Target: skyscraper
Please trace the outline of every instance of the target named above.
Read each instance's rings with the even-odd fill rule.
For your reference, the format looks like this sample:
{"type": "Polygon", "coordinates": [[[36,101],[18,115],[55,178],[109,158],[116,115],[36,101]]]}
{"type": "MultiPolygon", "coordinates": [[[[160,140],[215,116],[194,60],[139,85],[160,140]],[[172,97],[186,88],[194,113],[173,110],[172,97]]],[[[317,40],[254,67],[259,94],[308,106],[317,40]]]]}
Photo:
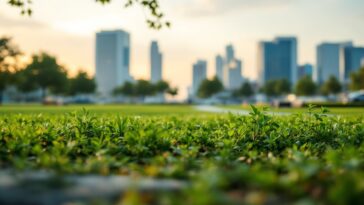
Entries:
{"type": "Polygon", "coordinates": [[[230,43],[230,45],[226,46],[226,63],[230,63],[231,61],[235,59],[235,52],[233,47],[230,43]]]}
{"type": "Polygon", "coordinates": [[[296,83],[297,79],[297,39],[294,37],[280,37],[272,41],[268,41],[260,42],[258,46],[258,66],[259,80],[261,85],[265,84],[267,81],[272,80],[285,79],[291,82],[292,85],[296,83]]]}
{"type": "Polygon", "coordinates": [[[306,76],[309,76],[312,80],[313,78],[313,65],[311,64],[306,64],[298,66],[298,80],[306,76]]]}
{"type": "Polygon", "coordinates": [[[217,78],[222,82],[223,82],[223,74],[224,64],[224,60],[222,56],[221,55],[217,55],[215,59],[215,63],[216,73],[217,78]]]}
{"type": "Polygon", "coordinates": [[[130,38],[129,33],[122,30],[115,30],[111,31],[101,31],[96,34],[96,50],[95,54],[96,64],[96,76],[97,89],[99,93],[105,96],[110,95],[113,90],[127,81],[131,81],[132,79],[129,73],[130,59],[130,38]]]}
{"type": "Polygon", "coordinates": [[[341,81],[346,83],[349,81],[351,73],[357,71],[362,65],[362,61],[364,58],[364,47],[345,46],[347,47],[342,48],[341,55],[342,58],[341,67],[342,78],[341,81]]]}
{"type": "Polygon", "coordinates": [[[242,74],[242,62],[241,60],[233,59],[229,64],[226,70],[225,71],[228,78],[226,82],[228,83],[225,86],[226,88],[230,90],[234,90],[240,88],[242,84],[243,80],[242,74]]]}
{"type": "Polygon", "coordinates": [[[341,52],[342,52],[342,49],[348,46],[352,46],[352,42],[347,42],[345,43],[323,43],[317,46],[317,75],[316,73],[317,78],[315,80],[320,84],[324,83],[326,81],[332,76],[336,77],[339,80],[343,80],[343,78],[344,74],[342,69],[340,69],[344,57],[341,52]]]}
{"type": "Polygon", "coordinates": [[[162,55],[159,49],[158,42],[154,41],[153,41],[151,45],[150,55],[151,69],[151,82],[155,83],[162,80],[162,55]]]}
{"type": "Polygon", "coordinates": [[[207,77],[207,62],[203,60],[198,60],[193,66],[193,74],[192,91],[192,95],[196,96],[200,85],[201,85],[202,81],[206,79],[207,77]]]}
{"type": "Polygon", "coordinates": [[[232,45],[228,45],[227,47],[226,45],[226,56],[224,62],[223,60],[223,65],[222,80],[224,87],[229,90],[233,90],[239,88],[241,85],[243,80],[242,73],[242,61],[235,58],[235,51],[233,46],[232,45]]]}

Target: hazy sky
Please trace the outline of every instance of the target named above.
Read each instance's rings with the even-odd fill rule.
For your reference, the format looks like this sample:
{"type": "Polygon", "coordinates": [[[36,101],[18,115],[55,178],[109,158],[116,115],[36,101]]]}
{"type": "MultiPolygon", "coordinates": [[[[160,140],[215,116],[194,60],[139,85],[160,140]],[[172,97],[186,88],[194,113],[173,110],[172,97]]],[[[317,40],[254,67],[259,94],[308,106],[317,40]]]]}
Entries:
{"type": "Polygon", "coordinates": [[[208,76],[214,75],[214,59],[216,54],[223,54],[225,45],[231,43],[235,46],[237,57],[243,59],[243,71],[245,76],[252,79],[256,79],[257,43],[262,40],[270,40],[277,36],[296,36],[298,40],[299,63],[315,63],[315,48],[317,44],[326,41],[342,41],[353,40],[355,44],[364,46],[364,0],[160,0],[161,6],[168,20],[172,21],[172,28],[159,31],[150,30],[145,23],[145,10],[139,6],[126,9],[122,8],[124,0],[113,0],[112,4],[104,6],[97,4],[92,0],[34,0],[33,9],[34,13],[31,18],[19,16],[19,10],[10,7],[6,4],[7,0],[0,0],[0,35],[12,36],[14,40],[26,54],[42,51],[46,51],[58,57],[60,62],[68,66],[72,72],[80,67],[94,74],[94,50],[95,32],[105,29],[123,29],[131,33],[132,52],[131,57],[131,74],[137,78],[149,78],[149,49],[151,40],[158,40],[164,56],[164,77],[174,85],[178,85],[183,96],[186,92],[186,87],[192,82],[192,64],[198,59],[208,59],[208,76]]]}

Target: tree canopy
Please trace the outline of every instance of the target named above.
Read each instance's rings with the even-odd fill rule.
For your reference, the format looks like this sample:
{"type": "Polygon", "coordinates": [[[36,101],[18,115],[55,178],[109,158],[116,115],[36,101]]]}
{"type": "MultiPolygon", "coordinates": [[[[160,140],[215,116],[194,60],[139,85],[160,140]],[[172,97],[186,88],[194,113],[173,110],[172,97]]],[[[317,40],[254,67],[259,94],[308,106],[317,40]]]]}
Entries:
{"type": "Polygon", "coordinates": [[[170,88],[167,90],[167,94],[171,95],[173,97],[177,95],[178,93],[178,88],[177,87],[175,88],[170,88]]]}
{"type": "Polygon", "coordinates": [[[125,82],[123,85],[118,87],[114,89],[113,94],[116,95],[121,94],[126,96],[131,97],[137,94],[135,92],[135,87],[133,83],[129,82],[125,82]]]}
{"type": "Polygon", "coordinates": [[[138,96],[139,97],[151,96],[160,93],[168,93],[172,92],[172,93],[176,92],[177,95],[178,89],[176,88],[170,88],[169,83],[165,81],[160,81],[154,84],[149,81],[145,80],[138,80],[134,83],[130,82],[126,82],[122,85],[114,89],[113,94],[115,95],[119,95],[119,94],[130,97],[138,96]]]}
{"type": "Polygon", "coordinates": [[[338,94],[342,89],[342,87],[340,83],[336,77],[334,76],[330,76],[328,80],[325,82],[324,83],[321,88],[321,93],[325,95],[334,94],[338,94]]]}
{"type": "Polygon", "coordinates": [[[248,82],[244,82],[239,89],[238,89],[236,94],[239,96],[248,97],[252,97],[250,96],[254,95],[254,91],[250,83],[248,82]]]}
{"type": "Polygon", "coordinates": [[[94,78],[89,77],[86,72],[82,71],[79,71],[77,75],[69,80],[69,91],[68,91],[70,95],[81,94],[87,94],[94,93],[96,89],[96,83],[94,79],[94,78]]]}
{"type": "Polygon", "coordinates": [[[143,97],[147,96],[152,95],[155,93],[155,88],[149,81],[145,80],[138,80],[135,85],[135,91],[138,96],[143,97]]]}
{"type": "MultiPolygon", "coordinates": [[[[130,7],[134,5],[140,5],[144,8],[146,8],[148,12],[148,16],[146,18],[146,22],[150,28],[156,29],[160,29],[165,26],[168,27],[170,26],[170,22],[165,20],[164,18],[164,14],[160,9],[160,5],[158,0],[121,0],[125,3],[124,6],[126,7],[130,7]]],[[[32,7],[32,0],[8,0],[8,4],[14,7],[20,8],[22,16],[23,15],[27,15],[31,16],[33,12],[32,7]]],[[[112,2],[112,0],[92,0],[94,1],[101,4],[108,4],[112,2]]]]}
{"type": "Polygon", "coordinates": [[[164,93],[165,92],[169,89],[169,85],[168,82],[162,80],[158,82],[154,85],[155,87],[156,92],[160,93],[164,93]]]}
{"type": "Polygon", "coordinates": [[[47,90],[54,94],[68,94],[72,95],[79,94],[93,93],[96,88],[95,80],[87,75],[87,73],[81,71],[73,78],[68,78],[68,76],[65,68],[57,63],[57,58],[46,53],[42,53],[33,55],[30,63],[24,67],[24,65],[20,64],[18,59],[22,54],[16,45],[11,42],[11,38],[7,37],[1,37],[0,40],[0,104],[2,101],[2,94],[9,85],[15,85],[19,91],[27,93],[38,89],[42,90],[43,97],[45,97],[47,90]]]}
{"type": "Polygon", "coordinates": [[[271,80],[266,83],[263,88],[264,93],[268,96],[277,96],[285,94],[288,94],[291,90],[291,86],[288,80],[284,79],[280,79],[278,80],[271,80]]]}
{"type": "Polygon", "coordinates": [[[297,82],[295,89],[295,93],[299,96],[311,96],[315,94],[316,92],[316,88],[317,88],[316,84],[315,84],[310,76],[306,76],[302,78],[297,82]]]}
{"type": "Polygon", "coordinates": [[[4,90],[5,90],[7,86],[15,81],[14,77],[15,75],[14,73],[16,69],[16,61],[17,57],[21,54],[18,48],[11,42],[11,38],[7,37],[4,37],[0,38],[0,105],[2,102],[2,94],[4,90]]]}
{"type": "Polygon", "coordinates": [[[212,80],[206,79],[203,81],[199,87],[198,92],[198,97],[205,98],[211,97],[213,95],[223,90],[224,89],[223,85],[219,79],[215,76],[212,80]]]}
{"type": "Polygon", "coordinates": [[[356,72],[351,73],[350,78],[351,78],[350,89],[354,91],[364,89],[364,67],[363,67],[356,72]]]}
{"type": "Polygon", "coordinates": [[[45,53],[40,53],[42,54],[33,55],[31,63],[23,70],[22,75],[22,80],[20,84],[20,89],[24,91],[31,91],[32,89],[41,88],[43,97],[45,97],[48,90],[55,94],[61,94],[66,92],[67,86],[67,74],[64,68],[58,64],[56,58],[45,53]]]}

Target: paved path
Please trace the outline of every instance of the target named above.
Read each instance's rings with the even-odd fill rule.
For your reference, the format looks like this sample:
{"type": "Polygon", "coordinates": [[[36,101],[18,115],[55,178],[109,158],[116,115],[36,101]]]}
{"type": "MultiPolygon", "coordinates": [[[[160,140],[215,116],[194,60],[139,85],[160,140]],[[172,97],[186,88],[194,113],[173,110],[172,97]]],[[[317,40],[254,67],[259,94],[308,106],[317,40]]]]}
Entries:
{"type": "Polygon", "coordinates": [[[35,204],[40,205],[53,205],[76,204],[91,204],[96,201],[103,202],[108,202],[105,204],[114,204],[126,193],[131,190],[141,193],[159,194],[160,193],[176,192],[180,191],[186,187],[187,183],[183,181],[164,179],[142,178],[134,178],[126,176],[73,175],[59,176],[45,172],[24,172],[0,171],[0,204],[19,205],[31,205],[35,204]]]}
{"type": "MultiPolygon", "coordinates": [[[[235,109],[223,108],[215,106],[209,105],[196,105],[194,108],[199,111],[205,112],[218,113],[229,113],[239,115],[249,115],[250,111],[244,110],[235,109]]],[[[268,111],[267,113],[271,115],[290,115],[290,113],[280,112],[274,112],[268,111]]]]}

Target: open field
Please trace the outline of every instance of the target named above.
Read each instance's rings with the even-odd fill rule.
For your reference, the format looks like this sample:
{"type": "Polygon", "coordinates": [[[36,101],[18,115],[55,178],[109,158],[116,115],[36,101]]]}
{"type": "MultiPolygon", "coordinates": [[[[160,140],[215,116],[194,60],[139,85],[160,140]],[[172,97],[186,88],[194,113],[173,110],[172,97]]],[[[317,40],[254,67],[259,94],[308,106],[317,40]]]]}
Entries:
{"type": "Polygon", "coordinates": [[[64,204],[72,202],[79,204],[193,204],[201,205],[224,204],[364,204],[364,116],[327,116],[321,113],[281,116],[270,116],[255,108],[248,116],[206,114],[197,111],[191,106],[125,106],[87,106],[85,111],[79,106],[51,107],[33,106],[29,107],[13,106],[4,106],[0,108],[0,187],[0,205],[10,201],[14,204],[21,204],[25,201],[32,201],[36,204],[47,204],[41,196],[55,196],[51,200],[59,200],[64,204]],[[90,186],[89,176],[97,177],[110,176],[114,179],[96,178],[97,195],[92,191],[88,192],[76,187],[86,184],[90,186]],[[49,177],[18,178],[8,172],[20,174],[31,172],[42,173],[49,177]],[[153,184],[142,179],[157,180],[153,184]],[[135,180],[127,186],[122,183],[135,180]],[[86,180],[75,184],[78,179],[86,180]],[[111,189],[117,189],[115,194],[111,189]]]}
{"type": "MultiPolygon", "coordinates": [[[[329,114],[341,115],[350,116],[364,116],[364,107],[360,107],[352,108],[348,107],[350,108],[326,108],[329,112],[329,114]]],[[[277,108],[271,107],[270,106],[269,111],[274,112],[282,112],[286,113],[299,114],[306,113],[308,112],[308,108],[277,108]]],[[[227,109],[247,110],[251,110],[250,106],[236,105],[226,105],[222,106],[219,106],[219,107],[227,109]]],[[[313,110],[318,111],[322,108],[318,107],[317,107],[313,110]]]]}
{"type": "MultiPolygon", "coordinates": [[[[154,116],[160,116],[173,115],[184,116],[189,115],[194,116],[213,115],[213,113],[196,109],[196,107],[192,105],[77,105],[55,106],[46,106],[34,104],[32,105],[6,105],[0,106],[0,114],[60,114],[69,113],[85,109],[92,114],[101,115],[107,115],[111,114],[116,115],[131,115],[154,116]]],[[[364,116],[364,107],[362,108],[327,108],[330,114],[349,116],[364,116]]],[[[271,112],[298,114],[307,113],[309,108],[276,108],[272,107],[267,110],[271,112]]],[[[221,108],[228,110],[238,110],[251,111],[251,106],[233,105],[220,105],[222,106],[215,106],[221,108]]],[[[318,107],[313,110],[318,113],[321,108],[318,107]]]]}
{"type": "Polygon", "coordinates": [[[102,115],[106,115],[110,114],[115,115],[141,115],[145,116],[168,115],[183,115],[204,114],[208,114],[196,110],[193,106],[185,105],[77,105],[55,106],[31,105],[5,105],[0,107],[0,115],[3,114],[61,114],[68,113],[76,111],[80,111],[84,109],[93,114],[102,115]]]}

